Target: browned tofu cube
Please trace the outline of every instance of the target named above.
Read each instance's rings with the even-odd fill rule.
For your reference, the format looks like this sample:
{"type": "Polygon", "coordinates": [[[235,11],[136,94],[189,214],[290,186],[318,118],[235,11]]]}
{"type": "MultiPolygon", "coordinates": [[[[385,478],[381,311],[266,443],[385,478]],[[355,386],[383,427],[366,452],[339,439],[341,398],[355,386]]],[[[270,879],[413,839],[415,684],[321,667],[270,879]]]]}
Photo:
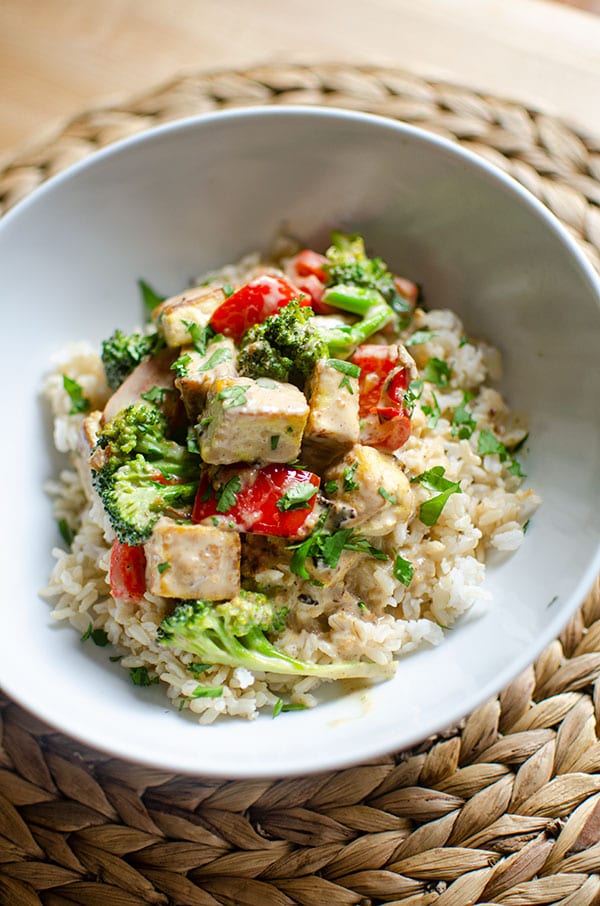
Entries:
{"type": "Polygon", "coordinates": [[[202,327],[207,326],[214,312],[222,303],[226,297],[222,288],[217,285],[207,285],[190,289],[178,295],[165,300],[153,311],[152,317],[156,324],[158,330],[163,336],[168,347],[176,347],[188,344],[191,338],[188,325],[193,324],[202,327]]]}
{"type": "Polygon", "coordinates": [[[303,393],[293,385],[264,378],[255,380],[240,377],[216,380],[209,395],[209,401],[199,428],[200,452],[204,461],[216,465],[255,461],[276,462],[291,462],[299,455],[303,431],[310,410],[303,393]]]}
{"type": "Polygon", "coordinates": [[[175,380],[175,385],[179,389],[185,408],[188,419],[193,425],[197,422],[206,405],[208,393],[217,379],[231,377],[235,375],[236,352],[233,340],[227,336],[208,344],[204,354],[200,354],[192,348],[186,351],[189,358],[183,374],[175,380]]]}
{"type": "Polygon", "coordinates": [[[144,546],[146,557],[146,579],[148,590],[153,594],[170,598],[214,600],[226,600],[235,596],[240,590],[240,564],[241,548],[239,534],[203,525],[179,524],[163,516],[155,525],[151,536],[144,546]]]}
{"type": "Polygon", "coordinates": [[[343,454],[359,440],[359,389],[358,378],[340,369],[348,365],[335,359],[322,359],[318,361],[310,381],[309,394],[310,412],[304,434],[303,447],[303,454],[307,462],[320,469],[334,458],[343,454]]]}

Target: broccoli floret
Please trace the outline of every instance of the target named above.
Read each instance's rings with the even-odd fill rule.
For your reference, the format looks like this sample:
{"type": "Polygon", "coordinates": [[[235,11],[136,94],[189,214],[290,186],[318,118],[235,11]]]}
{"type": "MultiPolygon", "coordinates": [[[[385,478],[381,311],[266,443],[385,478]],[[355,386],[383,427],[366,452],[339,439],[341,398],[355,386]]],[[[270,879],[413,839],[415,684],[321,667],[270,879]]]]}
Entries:
{"type": "Polygon", "coordinates": [[[159,336],[157,332],[147,334],[133,333],[128,335],[118,329],[107,340],[103,341],[101,357],[104,365],[107,381],[111,389],[116,390],[143,359],[149,355],[153,354],[164,345],[164,341],[159,336]]]}
{"type": "Polygon", "coordinates": [[[366,678],[380,678],[390,673],[390,668],[366,662],[340,662],[332,664],[315,664],[301,661],[287,654],[268,640],[266,633],[282,631],[287,610],[276,610],[264,594],[243,591],[231,601],[217,604],[206,601],[182,602],[170,616],[162,621],[157,639],[162,643],[197,655],[202,663],[219,664],[278,674],[316,676],[325,679],[366,678]]]}
{"type": "Polygon", "coordinates": [[[92,470],[92,479],[119,540],[130,545],[139,545],[148,538],[155,523],[166,507],[180,507],[190,504],[193,500],[199,483],[200,457],[166,437],[168,422],[155,406],[136,402],[122,410],[99,434],[96,450],[101,451],[91,459],[99,467],[92,470]]]}
{"type": "Polygon", "coordinates": [[[246,331],[242,338],[238,360],[238,369],[242,375],[254,378],[265,377],[281,381],[288,381],[301,387],[315,367],[317,360],[328,355],[327,345],[319,333],[311,323],[312,311],[309,307],[301,306],[297,300],[292,300],[287,306],[246,331]]]}
{"type": "Polygon", "coordinates": [[[324,265],[328,286],[336,285],[361,287],[378,291],[390,307],[399,315],[406,316],[410,311],[410,306],[397,290],[394,278],[381,258],[369,258],[366,253],[363,237],[356,235],[347,235],[340,232],[333,232],[331,238],[332,244],[326,253],[327,261],[324,265]]]}

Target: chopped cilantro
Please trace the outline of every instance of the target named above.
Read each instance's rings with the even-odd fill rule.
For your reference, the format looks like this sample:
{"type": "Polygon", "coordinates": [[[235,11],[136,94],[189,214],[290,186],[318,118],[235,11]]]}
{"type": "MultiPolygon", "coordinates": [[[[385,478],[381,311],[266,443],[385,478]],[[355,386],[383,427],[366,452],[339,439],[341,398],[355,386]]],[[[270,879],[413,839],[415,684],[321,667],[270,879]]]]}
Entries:
{"type": "Polygon", "coordinates": [[[68,548],[70,548],[76,533],[74,529],[70,526],[68,522],[65,518],[61,518],[57,523],[59,531],[61,536],[68,548]]]}
{"type": "Polygon", "coordinates": [[[294,430],[292,426],[290,425],[286,427],[286,433],[288,434],[292,434],[294,430]]]}
{"type": "Polygon", "coordinates": [[[192,663],[187,665],[187,669],[196,677],[201,674],[211,669],[212,665],[200,663],[192,663]]]}
{"type": "Polygon", "coordinates": [[[197,368],[197,372],[204,372],[214,368],[226,361],[228,361],[232,358],[232,354],[230,350],[221,346],[213,352],[207,361],[197,368]]]}
{"type": "Polygon", "coordinates": [[[307,481],[297,483],[288,489],[277,502],[277,509],[283,512],[310,508],[310,502],[319,489],[311,482],[307,481]]]}
{"type": "Polygon", "coordinates": [[[338,490],[338,486],[337,482],[333,480],[325,481],[324,487],[325,493],[329,495],[334,493],[338,490]]]}
{"type": "Polygon", "coordinates": [[[138,686],[149,686],[154,684],[158,684],[159,680],[158,676],[150,678],[147,668],[144,666],[131,668],[129,670],[130,678],[133,683],[138,686]]]}
{"type": "Polygon", "coordinates": [[[223,409],[227,409],[242,406],[247,403],[246,393],[249,385],[232,385],[225,388],[219,392],[217,399],[223,400],[223,409]]]}
{"type": "Polygon", "coordinates": [[[290,545],[288,549],[294,551],[290,565],[291,572],[307,580],[311,579],[306,567],[306,561],[309,557],[329,568],[333,569],[337,566],[343,550],[352,550],[366,553],[378,559],[387,560],[386,553],[374,547],[363,537],[354,533],[351,529],[342,529],[330,534],[323,528],[327,513],[323,513],[315,529],[310,536],[300,543],[290,545]]]}
{"type": "Polygon", "coordinates": [[[188,451],[192,453],[200,453],[196,432],[194,428],[190,427],[188,430],[186,438],[186,446],[188,451]]]}
{"type": "Polygon", "coordinates": [[[70,415],[89,412],[91,408],[90,402],[83,394],[83,389],[79,383],[65,374],[62,375],[63,382],[63,386],[69,397],[71,402],[71,407],[68,413],[70,415]]]}
{"type": "Polygon", "coordinates": [[[452,436],[458,436],[459,439],[467,439],[471,437],[477,425],[475,418],[466,408],[467,403],[473,398],[473,394],[469,392],[463,392],[463,399],[460,405],[454,409],[453,415],[451,432],[452,436]]]}
{"type": "Polygon", "coordinates": [[[229,283],[225,283],[227,284],[223,284],[222,289],[227,299],[228,298],[234,293],[234,291],[233,286],[229,283]]]}
{"type": "Polygon", "coordinates": [[[171,565],[169,562],[165,561],[158,564],[157,567],[159,574],[162,574],[169,569],[171,565]]]}
{"type": "Polygon", "coordinates": [[[432,357],[427,362],[423,374],[423,379],[441,388],[449,385],[451,373],[448,364],[444,361],[436,357],[432,357]]]}
{"type": "Polygon", "coordinates": [[[360,375],[361,368],[357,365],[347,361],[334,358],[327,359],[327,364],[339,372],[357,379],[360,375]]]}
{"type": "Polygon", "coordinates": [[[395,497],[388,493],[384,487],[378,487],[378,494],[385,500],[392,505],[396,505],[397,501],[395,497]]]}
{"type": "Polygon", "coordinates": [[[273,708],[272,717],[275,718],[281,713],[305,710],[308,709],[306,705],[299,703],[284,703],[282,699],[278,698],[273,708]]]}
{"type": "Polygon", "coordinates": [[[209,325],[205,326],[192,322],[186,321],[182,321],[188,332],[195,350],[202,355],[206,354],[207,342],[213,337],[215,333],[214,329],[209,325]]]}
{"type": "Polygon", "coordinates": [[[421,408],[425,415],[429,416],[428,427],[434,429],[437,425],[441,416],[441,411],[438,400],[434,392],[432,390],[433,405],[424,404],[421,408]]]}
{"type": "Polygon", "coordinates": [[[92,623],[90,622],[87,628],[80,638],[81,643],[90,639],[99,647],[106,647],[109,643],[109,639],[107,633],[101,629],[94,629],[92,623]]]}
{"type": "Polygon", "coordinates": [[[279,443],[280,437],[279,433],[270,437],[270,444],[271,450],[275,451],[277,448],[279,443]]]}
{"type": "Polygon", "coordinates": [[[191,694],[191,697],[196,698],[214,698],[221,697],[223,693],[223,686],[212,686],[198,685],[191,694]]]}
{"type": "Polygon", "coordinates": [[[410,382],[407,389],[404,394],[404,407],[409,416],[412,415],[416,401],[419,400],[422,394],[424,382],[422,379],[417,379],[410,382]]]}
{"type": "Polygon", "coordinates": [[[172,364],[170,368],[175,371],[178,377],[185,377],[187,374],[187,368],[191,360],[191,356],[187,353],[182,353],[172,364]]]}
{"type": "Polygon", "coordinates": [[[529,526],[530,524],[530,519],[527,519],[522,528],[523,532],[523,534],[526,534],[529,526]]]}
{"type": "Polygon", "coordinates": [[[507,449],[503,443],[488,429],[482,429],[479,434],[477,450],[478,454],[482,456],[498,454],[500,462],[508,462],[507,470],[512,474],[520,478],[525,478],[526,476],[522,471],[520,465],[517,460],[511,458],[507,449]]]}
{"type": "Polygon", "coordinates": [[[359,464],[357,460],[350,466],[344,468],[342,477],[343,485],[343,490],[347,492],[351,492],[359,489],[360,485],[355,479],[355,474],[359,464]]]}
{"type": "Polygon", "coordinates": [[[395,578],[405,586],[408,586],[412,580],[414,573],[414,568],[410,562],[397,554],[394,561],[393,568],[393,574],[395,578]]]}
{"type": "Polygon", "coordinates": [[[164,301],[166,297],[160,295],[145,281],[142,278],[137,281],[140,292],[144,309],[149,319],[150,316],[156,307],[164,301]]]}
{"type": "Polygon", "coordinates": [[[471,345],[471,342],[469,338],[465,336],[464,336],[460,339],[459,344],[459,348],[461,348],[466,345],[471,345]]]}
{"type": "Polygon", "coordinates": [[[360,610],[365,611],[368,609],[366,603],[363,601],[358,601],[357,604],[357,606],[360,610]]]}
{"type": "Polygon", "coordinates": [[[240,477],[236,475],[228,481],[220,488],[216,508],[217,512],[222,513],[228,512],[235,504],[237,499],[237,495],[241,489],[241,481],[240,477]]]}
{"type": "Polygon", "coordinates": [[[159,387],[155,385],[148,391],[141,394],[142,399],[157,406],[161,406],[164,402],[167,395],[171,393],[170,389],[163,387],[159,387]]]}
{"type": "Polygon", "coordinates": [[[428,330],[418,330],[413,334],[409,337],[405,345],[408,347],[422,344],[429,341],[437,335],[433,332],[428,330]]]}
{"type": "Polygon", "coordinates": [[[441,466],[436,466],[411,479],[411,483],[417,482],[427,489],[439,492],[436,496],[421,504],[419,513],[421,521],[428,526],[433,526],[437,521],[447,501],[452,494],[461,492],[460,484],[444,478],[445,468],[441,466]]]}
{"type": "Polygon", "coordinates": [[[508,453],[503,443],[495,436],[491,430],[487,429],[482,429],[479,434],[477,451],[480,456],[498,454],[501,461],[505,461],[508,457],[508,453]]]}

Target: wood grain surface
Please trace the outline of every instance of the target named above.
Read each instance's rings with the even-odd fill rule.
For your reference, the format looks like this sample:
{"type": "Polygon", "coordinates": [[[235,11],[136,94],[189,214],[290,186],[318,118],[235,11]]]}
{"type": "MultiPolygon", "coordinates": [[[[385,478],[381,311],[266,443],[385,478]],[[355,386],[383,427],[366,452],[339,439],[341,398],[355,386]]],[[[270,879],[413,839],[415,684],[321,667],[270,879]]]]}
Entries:
{"type": "MultiPolygon", "coordinates": [[[[368,4],[354,0],[287,0],[147,0],[0,0],[0,155],[9,156],[18,146],[43,140],[79,111],[130,97],[188,70],[239,68],[266,62],[342,62],[395,66],[520,101],[600,133],[600,17],[545,0],[372,0],[368,4]]],[[[597,0],[573,0],[588,4],[597,0]]]]}

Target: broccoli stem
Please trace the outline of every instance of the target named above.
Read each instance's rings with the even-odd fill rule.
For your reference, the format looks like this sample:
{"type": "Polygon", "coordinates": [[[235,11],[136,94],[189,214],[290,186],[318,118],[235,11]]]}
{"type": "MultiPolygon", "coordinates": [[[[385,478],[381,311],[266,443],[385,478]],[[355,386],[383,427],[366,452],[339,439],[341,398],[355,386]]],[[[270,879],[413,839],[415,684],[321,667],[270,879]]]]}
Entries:
{"type": "Polygon", "coordinates": [[[336,308],[362,316],[367,315],[374,305],[381,305],[386,301],[379,291],[375,289],[350,285],[338,284],[327,289],[323,296],[323,302],[336,308]]]}
{"type": "Polygon", "coordinates": [[[361,320],[352,326],[346,327],[322,328],[319,332],[327,344],[331,356],[343,359],[350,355],[356,347],[362,344],[373,334],[382,328],[393,316],[393,310],[385,303],[380,303],[372,306],[361,320]]]}

